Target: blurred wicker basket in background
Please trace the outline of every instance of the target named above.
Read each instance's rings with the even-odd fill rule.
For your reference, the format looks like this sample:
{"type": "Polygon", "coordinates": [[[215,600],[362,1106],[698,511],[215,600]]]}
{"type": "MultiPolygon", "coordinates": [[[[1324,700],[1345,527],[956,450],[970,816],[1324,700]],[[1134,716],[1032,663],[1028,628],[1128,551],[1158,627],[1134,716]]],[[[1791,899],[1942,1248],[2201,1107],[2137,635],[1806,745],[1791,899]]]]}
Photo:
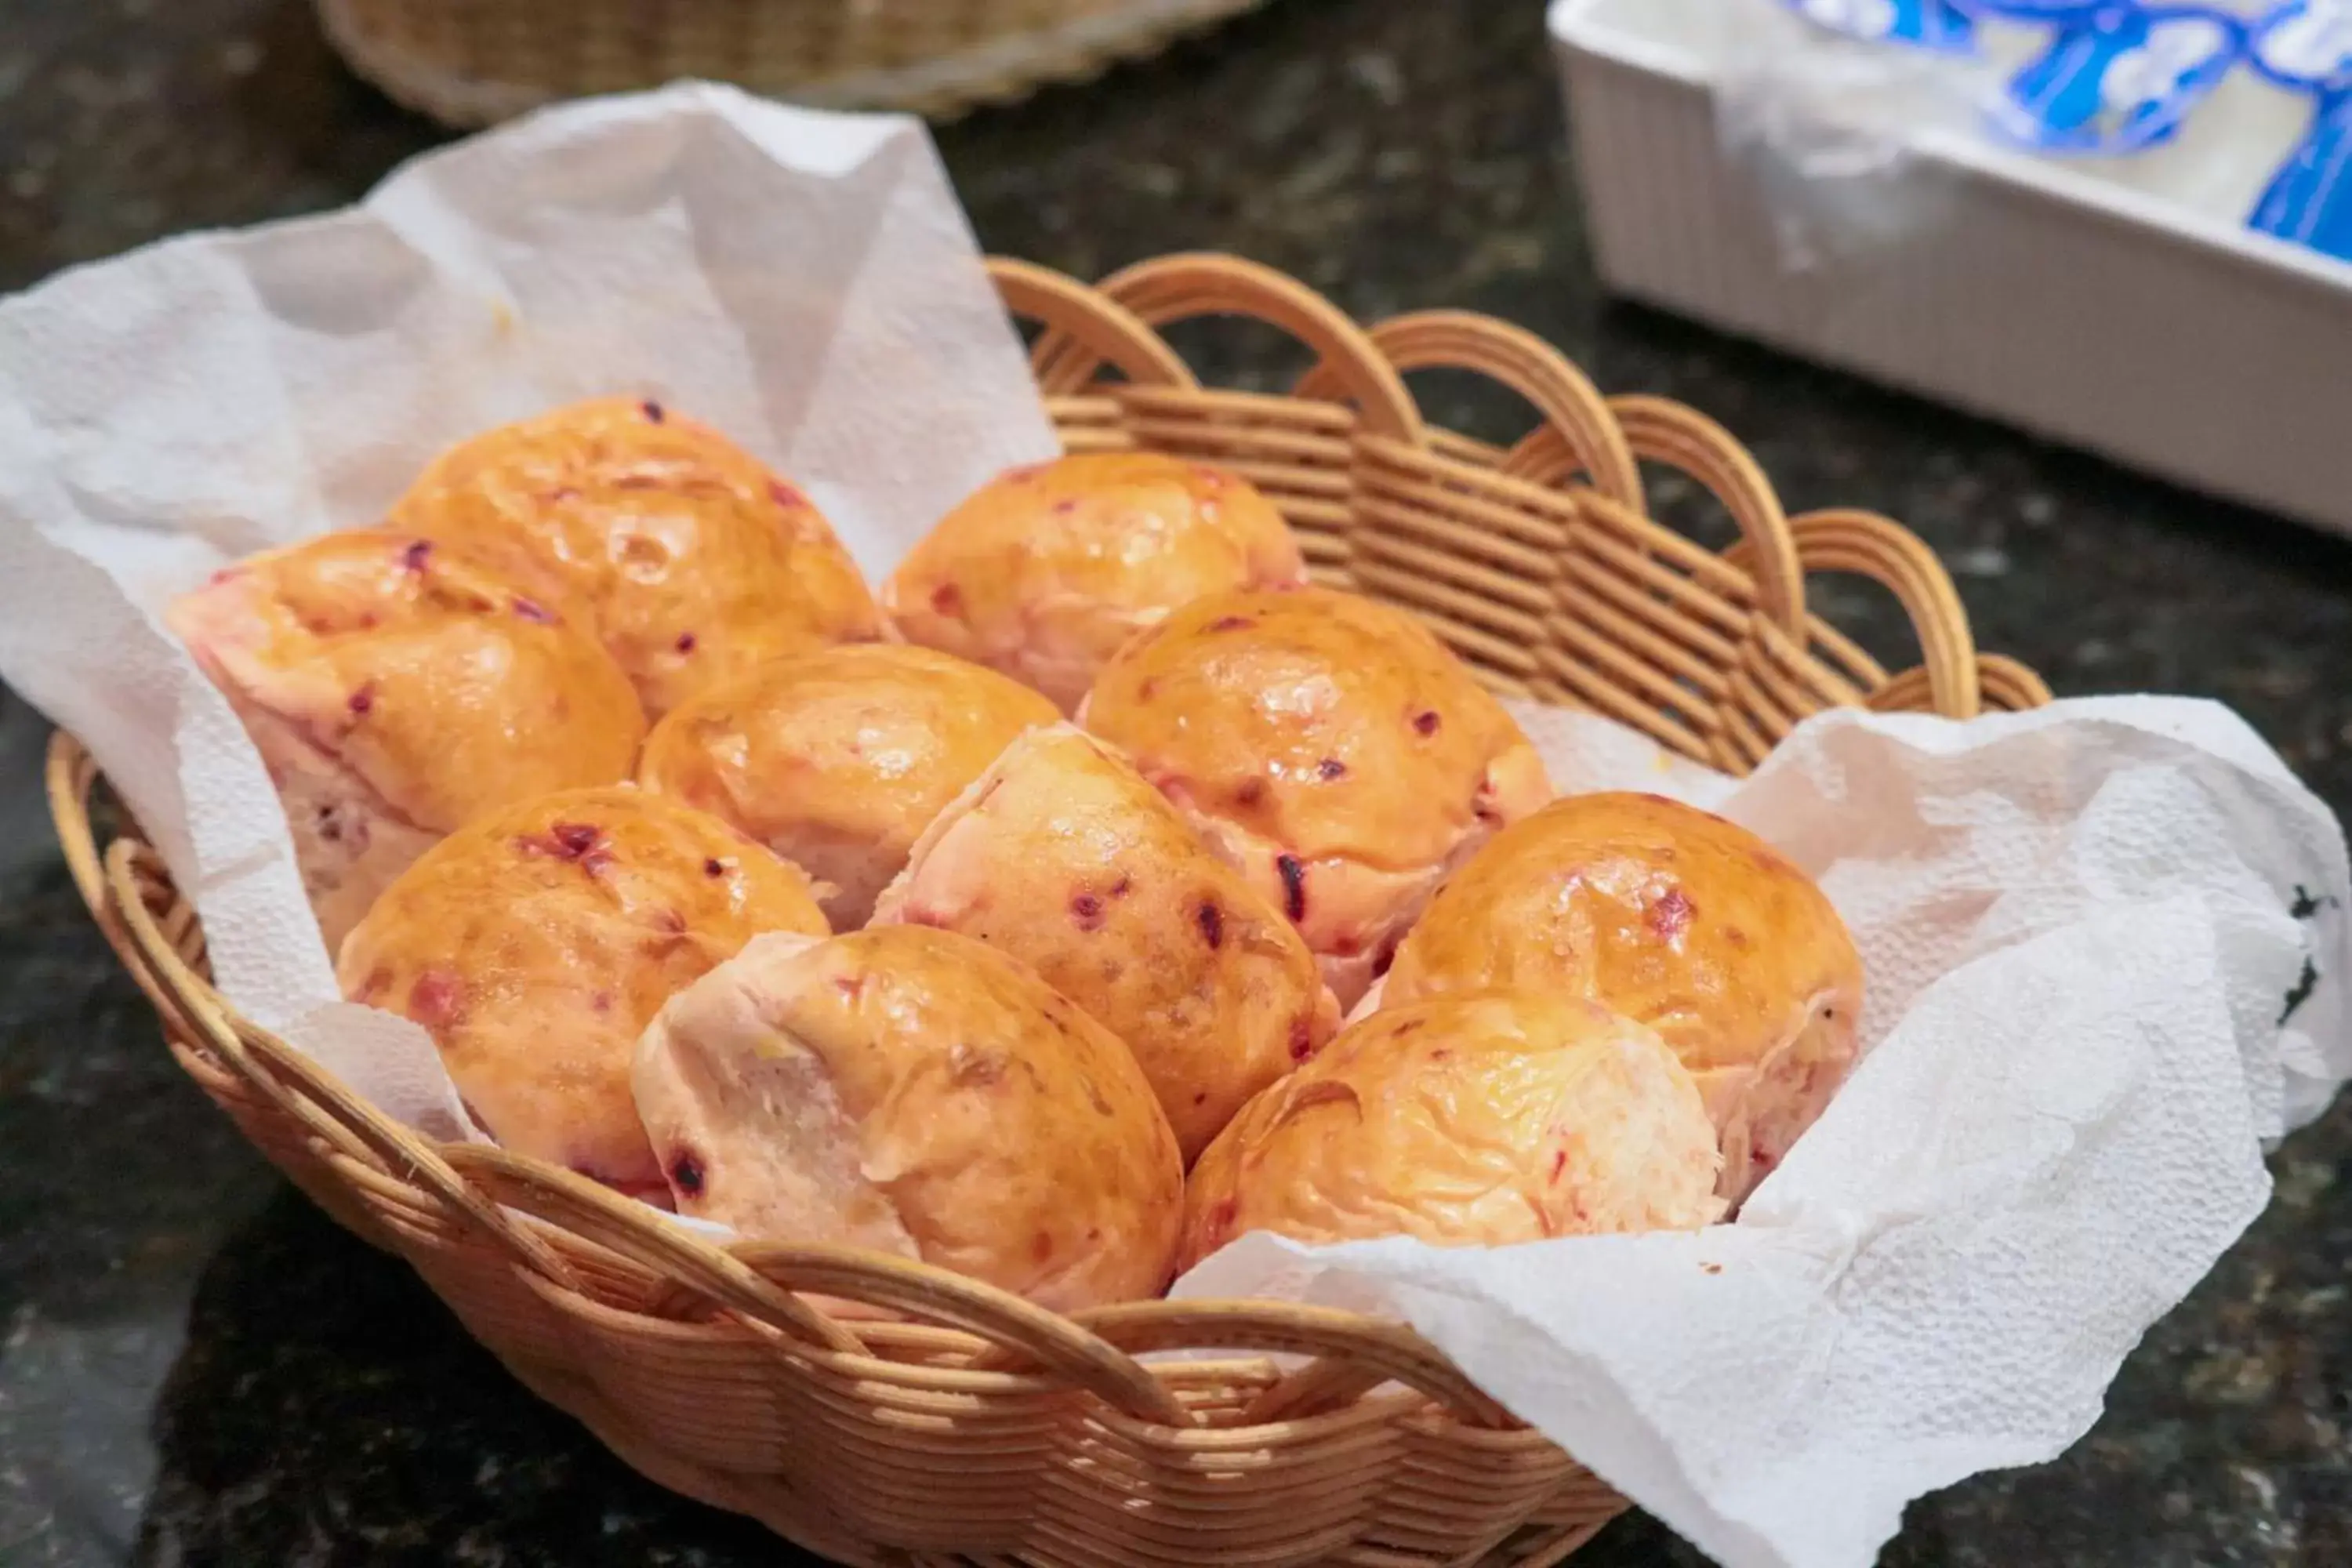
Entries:
{"type": "MultiPolygon", "coordinates": [[[[101,845],[89,811],[99,772],[72,736],[56,737],[50,797],[69,868],[104,931],[161,1014],[176,1058],[265,1154],[343,1225],[406,1259],[517,1377],[660,1485],[761,1521],[806,1547],[851,1564],[1135,1568],[1554,1564],[1626,1506],[1602,1480],[1509,1415],[1409,1329],[1331,1310],[1263,1302],[1143,1301],[1062,1317],[933,1267],[845,1248],[713,1244],[572,1173],[483,1145],[436,1144],[394,1123],[230,1006],[205,983],[202,927],[135,832],[101,845]],[[881,1310],[883,1321],[830,1312],[818,1297],[881,1310]],[[1165,1349],[1210,1352],[1175,1362],[1138,1359],[1165,1349]]],[[[1952,584],[1927,548],[1888,519],[1842,510],[1789,518],[1749,455],[1704,416],[1658,398],[1603,396],[1533,335],[1483,317],[1433,311],[1361,330],[1295,280],[1227,258],[1189,256],[1142,263],[1094,288],[1016,262],[993,264],[1009,307],[1042,326],[1032,364],[1068,448],[1148,447],[1233,467],[1264,488],[1299,531],[1317,575],[1419,613],[1496,689],[1607,712],[1685,754],[1744,773],[1803,716],[1838,703],[1970,715],[2048,700],[2030,670],[1976,652],[1952,584]],[[1306,343],[1318,362],[1287,396],[1204,389],[1155,328],[1209,312],[1254,317],[1306,343]],[[1861,573],[1894,591],[1920,638],[1922,663],[1895,674],[1806,609],[1808,572],[1861,573]],[[1501,448],[1429,426],[1402,375],[1438,366],[1475,372],[1511,388],[1540,416],[1533,434],[1501,448]],[[1742,540],[1718,554],[1650,520],[1639,463],[1678,468],[1722,500],[1742,540]]]]}
{"type": "Polygon", "coordinates": [[[352,66],[398,100],[456,127],[483,126],[558,99],[652,88],[685,78],[730,82],[756,92],[830,109],[901,110],[942,119],[982,104],[1012,100],[1047,84],[1087,79],[1118,61],[1150,55],[1183,35],[1264,4],[1264,0],[317,0],[326,34],[352,66]]]}

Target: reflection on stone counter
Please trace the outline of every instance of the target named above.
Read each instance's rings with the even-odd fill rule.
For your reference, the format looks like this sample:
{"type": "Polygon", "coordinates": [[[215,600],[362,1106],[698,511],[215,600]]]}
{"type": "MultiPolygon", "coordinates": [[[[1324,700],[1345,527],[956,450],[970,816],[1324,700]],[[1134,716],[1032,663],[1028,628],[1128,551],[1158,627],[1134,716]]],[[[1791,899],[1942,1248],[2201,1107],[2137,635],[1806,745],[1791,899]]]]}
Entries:
{"type": "MultiPolygon", "coordinates": [[[[1297,273],[1362,317],[1444,304],[1519,320],[1576,356],[1607,389],[1659,392],[1697,405],[1750,443],[1792,508],[1854,504],[1904,518],[1951,563],[1983,644],[2035,663],[2063,692],[2158,688],[2216,696],[2241,709],[2340,811],[2351,805],[2352,549],[1600,298],[1562,176],[1560,116],[1536,4],[1448,8],[1407,0],[1286,0],[1152,64],[944,129],[940,143],[986,245],[1086,275],[1180,247],[1234,249],[1297,273]]],[[[54,852],[39,793],[39,721],[0,693],[0,1563],[64,1568],[142,1564],[765,1564],[798,1561],[756,1526],[676,1499],[634,1476],[506,1378],[405,1269],[337,1231],[275,1177],[169,1060],[144,1003],[91,927],[54,852]]],[[[2126,1365],[2097,1429],[2056,1464],[1972,1480],[1913,1507],[1891,1568],[2352,1563],[2352,1101],[2276,1153],[2272,1210],[2126,1365]]],[[[395,160],[440,136],[341,74],[300,0],[8,0],[0,29],[0,285],[190,226],[256,220],[351,200],[395,160]]],[[[1209,379],[1276,387],[1304,364],[1294,345],[1213,324],[1175,333],[1209,379]]],[[[1899,614],[1874,588],[1817,578],[1816,605],[1890,661],[1911,662],[1899,614]]],[[[1507,435],[1525,415],[1486,389],[1433,375],[1413,382],[1434,419],[1507,435]]],[[[1573,1561],[1581,1568],[1699,1562],[1655,1525],[1631,1515],[1573,1561]]],[[[1711,541],[1723,525],[1686,486],[1661,485],[1661,510],[1711,541]]]]}

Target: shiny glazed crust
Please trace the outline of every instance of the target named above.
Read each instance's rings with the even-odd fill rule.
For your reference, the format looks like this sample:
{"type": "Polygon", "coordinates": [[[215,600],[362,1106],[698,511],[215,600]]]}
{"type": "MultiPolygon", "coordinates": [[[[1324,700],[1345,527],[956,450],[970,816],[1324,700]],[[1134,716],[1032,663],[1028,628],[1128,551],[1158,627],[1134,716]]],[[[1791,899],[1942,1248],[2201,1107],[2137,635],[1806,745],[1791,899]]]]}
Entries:
{"type": "Polygon", "coordinates": [[[1278,510],[1247,481],[1223,470],[1150,452],[1078,455],[1007,471],[951,510],[904,561],[881,591],[884,608],[906,639],[989,666],[1039,689],[1067,712],[1082,700],[1100,666],[1135,633],[1196,596],[1226,590],[1293,585],[1306,581],[1302,556],[1278,510]]]}
{"type": "Polygon", "coordinates": [[[898,925],[817,941],[767,936],[672,1000],[644,1037],[635,1056],[635,1098],[681,1212],[722,1222],[751,1237],[856,1244],[921,1258],[1063,1310],[1154,1295],[1167,1285],[1181,1213],[1181,1167],[1173,1137],[1131,1055],[1104,1028],[1010,956],[950,932],[898,925]]]}
{"type": "Polygon", "coordinates": [[[1002,675],[930,649],[890,644],[841,647],[775,662],[693,697],[655,726],[638,765],[640,784],[719,816],[808,871],[821,884],[821,900],[835,930],[851,930],[866,923],[881,889],[903,868],[919,834],[1024,730],[1057,720],[1047,700],[1002,675]]]}
{"type": "Polygon", "coordinates": [[[1443,877],[1499,827],[1539,807],[1551,793],[1538,757],[1501,706],[1416,619],[1345,592],[1305,589],[1214,595],[1185,605],[1132,642],[1104,668],[1079,717],[1087,729],[1117,744],[1192,819],[1203,837],[1299,927],[1343,1006],[1360,995],[1443,877]]]}
{"type": "Polygon", "coordinates": [[[285,806],[305,885],[331,951],[394,876],[439,837],[483,812],[551,791],[624,780],[646,727],[632,687],[595,638],[497,574],[404,531],[377,529],[325,535],[241,561],[172,603],[165,618],[210,679],[225,693],[263,756],[285,806]]]}
{"type": "Polygon", "coordinates": [[[1590,1003],[1560,996],[1493,993],[1438,998],[1351,1024],[1319,1057],[1254,1100],[1202,1157],[1190,1178],[1182,1267],[1189,1268],[1235,1237],[1261,1229],[1315,1244],[1404,1234],[1441,1246],[1500,1246],[1561,1236],[1698,1227],[1717,1218],[1715,1134],[1691,1078],[1651,1030],[1590,1003]]]}
{"type": "Polygon", "coordinates": [[[808,498],[718,433],[653,402],[614,398],[572,405],[469,438],[438,458],[394,508],[394,523],[464,549],[525,584],[548,602],[571,602],[591,621],[634,683],[648,716],[658,718],[700,687],[751,668],[765,658],[883,636],[879,610],[849,555],[808,498]]]}
{"type": "Polygon", "coordinates": [[[1499,835],[1445,885],[1400,951],[1383,988],[1382,1006],[1398,1006],[1437,993],[1510,986],[1591,998],[1654,1026],[1694,1074],[1723,1135],[1725,1195],[1736,1202],[1767,1173],[1827,1104],[1856,1060],[1864,981],[1859,957],[1843,921],[1815,883],[1758,837],[1711,814],[1655,795],[1613,793],[1567,797],[1499,835]]]}
{"type": "Polygon", "coordinates": [[[1108,1028],[1135,1053],[1190,1160],[1251,1096],[1318,1051],[1337,1026],[1339,1010],[1299,934],[1240,875],[1205,849],[1170,804],[1100,741],[1066,725],[1024,734],[921,837],[904,873],[882,897],[875,920],[949,928],[1013,954],[1108,1028]]]}
{"type": "Polygon", "coordinates": [[[344,942],[337,971],[346,996],[408,1016],[428,1029],[476,1121],[502,1145],[572,1168],[636,1195],[663,1196],[667,1191],[629,1095],[629,1060],[639,1034],[665,1000],[764,931],[826,931],[803,873],[708,816],[626,784],[547,795],[485,817],[445,839],[396,880],[344,942]]]}

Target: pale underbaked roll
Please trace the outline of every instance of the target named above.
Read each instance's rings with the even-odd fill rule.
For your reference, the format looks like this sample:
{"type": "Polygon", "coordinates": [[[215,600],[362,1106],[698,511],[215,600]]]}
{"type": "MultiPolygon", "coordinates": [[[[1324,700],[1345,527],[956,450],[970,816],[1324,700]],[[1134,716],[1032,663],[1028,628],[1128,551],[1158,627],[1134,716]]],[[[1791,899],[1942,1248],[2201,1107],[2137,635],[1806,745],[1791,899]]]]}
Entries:
{"type": "Polygon", "coordinates": [[[246,559],[172,604],[166,620],[227,699],[263,757],[286,810],[303,882],[331,953],[389,882],[435,842],[482,812],[554,790],[625,779],[646,725],[629,682],[593,637],[500,575],[406,532],[380,529],[325,535],[246,559]]]}
{"type": "Polygon", "coordinates": [[[657,719],[698,687],[755,667],[765,658],[883,636],[880,614],[854,562],[808,498],[721,435],[654,402],[609,397],[566,406],[474,437],[438,457],[394,508],[396,524],[462,548],[525,584],[548,601],[570,601],[593,625],[635,686],[648,716],[657,719]]]}
{"type": "Polygon", "coordinates": [[[1087,729],[1117,744],[1188,816],[1208,842],[1292,919],[1317,954],[1341,1005],[1353,1005],[1441,879],[1498,828],[1539,807],[1551,794],[1538,756],[1498,702],[1423,626],[1407,614],[1343,592],[1310,589],[1215,595],[1189,604],[1130,643],[1104,668],[1079,717],[1087,729]]]}
{"type": "Polygon", "coordinates": [[[1439,1246],[1497,1246],[1564,1236],[1699,1227],[1718,1217],[1714,1132],[1691,1078],[1652,1030],[1590,1003],[1562,996],[1493,992],[1444,997],[1377,1015],[1347,1027],[1318,1058],[1255,1099],[1200,1159],[1189,1182],[1183,1268],[1252,1230],[1318,1244],[1405,1234],[1439,1246]]]}
{"type": "Polygon", "coordinates": [[[958,505],[907,557],[883,587],[883,605],[904,637],[994,668],[1046,693],[1066,712],[1084,697],[1098,668],[1133,634],[1193,597],[1234,589],[1293,585],[1306,581],[1302,556],[1279,511],[1245,479],[1223,470],[1151,452],[1077,455],[1008,471],[958,505]]]}
{"type": "Polygon", "coordinates": [[[625,784],[547,795],[479,819],[428,852],[388,889],[344,944],[337,974],[347,997],[408,1016],[428,1030],[473,1119],[500,1144],[574,1170],[635,1195],[667,1203],[667,1187],[636,1114],[630,1089],[631,1057],[641,1032],[665,1001],[763,931],[825,932],[803,873],[704,814],[625,784]]]}
{"type": "Polygon", "coordinates": [[[1724,1195],[1738,1203],[1822,1111],[1857,1060],[1864,974],[1853,938],[1830,901],[1807,876],[1755,835],[1717,816],[1657,795],[1610,793],[1567,797],[1500,834],[1448,882],[1400,950],[1380,1001],[1385,1008],[1441,993],[1507,986],[1589,998],[1653,1026],[1694,1075],[1722,1135],[1724,1195]]]}
{"type": "Polygon", "coordinates": [[[1181,1167],[1173,1137],[1134,1060],[1117,1038],[1014,959],[953,933],[901,925],[820,941],[767,936],[674,998],[646,1032],[635,1056],[635,1099],[681,1212],[722,1223],[751,1237],[851,1245],[926,1260],[1063,1310],[1155,1295],[1168,1282],[1181,1211],[1181,1167]]]}
{"type": "Polygon", "coordinates": [[[649,736],[639,764],[639,783],[720,816],[802,867],[819,881],[821,900],[835,931],[864,925],[882,888],[903,868],[919,834],[1024,731],[1057,721],[1056,710],[1040,694],[992,671],[925,647],[875,643],[778,660],[697,695],[665,717],[649,736]]]}
{"type": "Polygon", "coordinates": [[[979,939],[1024,961],[1128,1044],[1151,1083],[1189,1161],[1252,1095],[1315,1053],[1336,1028],[1339,1010],[1302,939],[1274,907],[1205,848],[1170,803],[1101,742],[1065,724],[1024,734],[922,835],[902,876],[883,894],[875,920],[940,927],[979,939]]]}

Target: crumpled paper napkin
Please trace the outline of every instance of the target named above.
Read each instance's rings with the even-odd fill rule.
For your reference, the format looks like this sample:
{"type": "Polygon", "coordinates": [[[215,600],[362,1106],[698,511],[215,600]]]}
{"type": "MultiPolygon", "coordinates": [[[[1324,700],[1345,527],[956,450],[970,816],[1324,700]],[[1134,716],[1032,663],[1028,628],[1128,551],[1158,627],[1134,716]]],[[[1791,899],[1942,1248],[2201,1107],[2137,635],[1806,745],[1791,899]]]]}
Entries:
{"type": "Polygon", "coordinates": [[[399,1119],[448,1137],[469,1128],[428,1038],[406,1021],[341,1002],[262,764],[227,707],[156,618],[168,597],[249,551],[376,518],[438,449],[490,426],[576,398],[615,393],[654,395],[728,432],[812,494],[868,574],[880,574],[953,503],[1006,466],[1054,454],[1057,445],[949,181],[919,121],[801,111],[715,86],[693,85],[554,109],[405,164],[355,209],[244,231],[192,236],[68,272],[0,304],[0,677],[90,747],[199,906],[221,989],[250,1016],[301,1047],[399,1119]]]}
{"type": "MultiPolygon", "coordinates": [[[[1699,1234],[1569,1239],[1511,1249],[1437,1251],[1402,1240],[1317,1250],[1245,1237],[1182,1282],[1188,1294],[1286,1294],[1390,1313],[1414,1323],[1495,1395],[1726,1563],[1833,1568],[1867,1562],[1909,1498],[1980,1468],[2047,1458],[2087,1426],[2120,1356],[2193,1283],[2264,1202],[2260,1142],[2315,1113],[2345,1075],[2346,847],[2333,818],[2241,722],[2198,702],[2120,698],[1968,723],[1842,713],[1813,720],[1744,783],[1668,759],[1633,733],[1589,716],[1526,712],[1562,788],[1650,787],[1727,811],[1816,873],[1857,931],[1868,970],[1870,1055],[1846,1090],[1731,1224],[1699,1234]]],[[[60,277],[0,306],[0,676],[88,743],[199,904],[223,991],[398,1118],[448,1136],[465,1121],[428,1040],[405,1021],[340,1002],[266,773],[233,717],[155,618],[167,596],[250,549],[373,518],[437,448],[494,423],[594,393],[657,395],[730,432],[814,494],[867,572],[878,574],[950,504],[1003,466],[1051,454],[1053,436],[937,160],[912,121],[804,113],[699,85],[553,110],[406,166],[357,210],[247,232],[185,238],[60,277]]]]}
{"type": "Polygon", "coordinates": [[[1838,711],[1808,721],[1746,782],[1707,773],[1597,717],[1521,710],[1560,787],[1651,789],[1720,811],[1767,837],[1816,877],[1853,927],[1865,963],[1867,1056],[1840,1096],[1730,1223],[1698,1233],[1568,1238],[1496,1249],[1438,1249],[1404,1238],[1312,1248],[1263,1235],[1243,1238],[1188,1274],[1175,1294],[1206,1299],[1273,1295],[1406,1320],[1495,1396],[1710,1554],[1735,1568],[1860,1568],[1896,1530],[1907,1500],[1981,1470],[2051,1458],[2089,1428],[2122,1356],[2196,1283],[2268,1199],[2262,1142],[2318,1113],[2352,1068],[2345,1021],[2347,853],[2335,818],[2238,718],[2201,700],[2125,696],[1964,722],[1838,711]]]}

